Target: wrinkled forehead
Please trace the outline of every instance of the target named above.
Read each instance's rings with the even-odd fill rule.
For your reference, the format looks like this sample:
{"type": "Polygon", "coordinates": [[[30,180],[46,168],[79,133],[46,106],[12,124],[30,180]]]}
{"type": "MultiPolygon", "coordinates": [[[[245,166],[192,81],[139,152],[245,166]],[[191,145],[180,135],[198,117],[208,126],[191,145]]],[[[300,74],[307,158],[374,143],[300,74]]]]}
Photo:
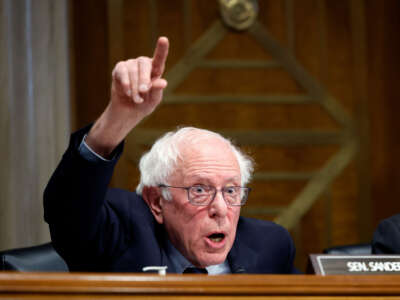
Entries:
{"type": "Polygon", "coordinates": [[[240,167],[232,147],[229,142],[218,135],[199,130],[200,131],[195,130],[188,133],[185,139],[182,139],[178,145],[179,151],[181,155],[177,165],[178,168],[192,168],[197,166],[205,168],[209,165],[209,167],[218,169],[235,171],[240,174],[240,167]]]}

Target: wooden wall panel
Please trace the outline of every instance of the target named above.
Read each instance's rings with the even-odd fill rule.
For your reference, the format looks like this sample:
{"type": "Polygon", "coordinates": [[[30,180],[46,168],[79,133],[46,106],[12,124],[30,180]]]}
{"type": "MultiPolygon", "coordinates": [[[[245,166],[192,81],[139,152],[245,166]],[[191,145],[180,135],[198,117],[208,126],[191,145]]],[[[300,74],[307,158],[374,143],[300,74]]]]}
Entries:
{"type": "Polygon", "coordinates": [[[73,40],[72,44],[74,71],[72,75],[74,84],[74,93],[73,98],[75,102],[74,110],[76,114],[75,119],[77,124],[73,124],[73,128],[76,129],[94,121],[104,109],[108,102],[109,96],[110,75],[108,71],[108,44],[106,12],[106,4],[105,0],[94,0],[82,1],[74,0],[72,3],[71,19],[73,24],[72,31],[73,40]]]}
{"type": "Polygon", "coordinates": [[[315,1],[293,1],[294,9],[295,43],[295,54],[297,59],[310,74],[319,80],[321,80],[322,75],[326,71],[324,64],[326,61],[326,57],[324,56],[326,36],[326,14],[325,1],[313,0],[315,1]]]}
{"type": "Polygon", "coordinates": [[[249,35],[243,34],[236,32],[228,32],[223,39],[206,57],[209,59],[216,59],[247,60],[262,60],[273,61],[273,57],[261,47],[254,38],[249,35]],[[246,45],[246,51],[243,51],[243,45],[246,45]]]}
{"type": "Polygon", "coordinates": [[[368,41],[368,47],[369,51],[368,60],[369,73],[368,80],[368,87],[371,122],[371,145],[372,167],[372,194],[375,226],[381,219],[400,212],[400,174],[399,170],[400,162],[400,148],[399,135],[400,123],[398,114],[400,110],[399,93],[399,76],[398,72],[400,65],[400,41],[398,34],[400,27],[399,13],[400,9],[400,1],[391,0],[380,3],[373,1],[367,1],[368,6],[368,26],[369,30],[368,41]]]}
{"type": "Polygon", "coordinates": [[[398,2],[305,0],[259,0],[258,23],[247,32],[232,31],[221,24],[217,1],[186,0],[102,1],[75,2],[73,10],[77,127],[95,119],[107,103],[111,66],[118,60],[141,55],[151,55],[156,36],[167,35],[171,44],[167,67],[170,84],[164,102],[153,115],[140,124],[139,129],[127,139],[127,147],[113,179],[113,185],[124,188],[134,189],[138,181],[137,160],[156,135],[179,125],[192,125],[228,133],[256,159],[256,171],[252,194],[248,204],[243,210],[244,214],[277,221],[288,224],[297,244],[299,254],[298,265],[304,270],[308,252],[321,252],[323,248],[334,245],[368,241],[377,220],[400,210],[400,202],[395,200],[400,193],[395,182],[400,176],[394,165],[398,159],[397,129],[398,125],[395,85],[397,78],[393,62],[400,64],[397,54],[400,47],[398,39],[394,40],[400,27],[396,13],[398,2]],[[385,207],[375,204],[375,219],[368,209],[369,201],[380,202],[382,194],[392,207],[385,207]],[[286,208],[292,206],[291,214],[282,215],[286,208]],[[368,78],[368,86],[361,80],[359,76],[368,78]],[[369,132],[368,121],[371,116],[373,122],[369,132]],[[364,39],[366,35],[368,44],[360,45],[364,39]],[[319,193],[311,192],[316,185],[319,193]],[[303,203],[296,212],[297,202],[303,203]],[[364,109],[367,100],[371,106],[364,109]],[[289,221],[297,214],[294,222],[289,221]]]}
{"type": "Polygon", "coordinates": [[[276,104],[267,105],[253,104],[220,103],[204,104],[183,104],[175,104],[163,105],[153,114],[154,118],[146,119],[141,126],[141,128],[173,128],[177,126],[176,117],[178,114],[180,124],[193,125],[214,129],[228,128],[235,129],[252,129],[257,130],[264,129],[279,130],[296,128],[309,129],[324,129],[328,130],[337,128],[336,123],[319,106],[307,104],[301,106],[295,105],[288,105],[284,106],[276,104]],[[308,117],[313,114],[313,118],[308,117]]]}
{"type": "Polygon", "coordinates": [[[326,1],[326,13],[326,33],[327,59],[324,66],[327,68],[327,80],[325,84],[326,88],[332,93],[344,108],[354,117],[353,113],[355,104],[359,100],[354,97],[353,89],[354,83],[354,59],[352,56],[352,29],[350,26],[351,21],[350,16],[350,1],[345,4],[334,1],[326,1]]]}

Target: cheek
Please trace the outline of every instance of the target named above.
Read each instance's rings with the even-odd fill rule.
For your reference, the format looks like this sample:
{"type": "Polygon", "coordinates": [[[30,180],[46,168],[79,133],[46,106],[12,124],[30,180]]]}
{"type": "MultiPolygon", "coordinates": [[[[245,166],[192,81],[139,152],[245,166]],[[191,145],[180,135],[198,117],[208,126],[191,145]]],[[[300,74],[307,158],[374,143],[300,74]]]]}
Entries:
{"type": "Polygon", "coordinates": [[[207,221],[207,212],[205,211],[198,211],[186,217],[187,224],[186,222],[186,227],[183,231],[185,236],[185,240],[189,243],[193,245],[194,243],[198,243],[201,238],[202,234],[207,227],[206,225],[207,221]]]}
{"type": "Polygon", "coordinates": [[[238,222],[240,215],[240,207],[233,207],[229,212],[228,214],[230,221],[232,224],[235,229],[238,222]]]}
{"type": "Polygon", "coordinates": [[[180,232],[177,233],[180,237],[182,243],[187,251],[191,253],[195,253],[199,252],[204,251],[204,236],[205,232],[208,232],[209,225],[208,212],[205,210],[198,210],[190,215],[186,215],[185,223],[181,222],[181,227],[176,229],[180,232]]]}
{"type": "Polygon", "coordinates": [[[231,243],[231,247],[235,239],[237,226],[240,214],[240,208],[234,208],[228,215],[229,220],[230,224],[230,232],[229,239],[231,243]]]}
{"type": "Polygon", "coordinates": [[[200,219],[201,221],[201,213],[196,207],[192,206],[188,207],[185,205],[177,205],[173,203],[169,203],[163,207],[163,213],[164,223],[171,238],[187,247],[194,243],[200,234],[201,224],[200,219]]]}

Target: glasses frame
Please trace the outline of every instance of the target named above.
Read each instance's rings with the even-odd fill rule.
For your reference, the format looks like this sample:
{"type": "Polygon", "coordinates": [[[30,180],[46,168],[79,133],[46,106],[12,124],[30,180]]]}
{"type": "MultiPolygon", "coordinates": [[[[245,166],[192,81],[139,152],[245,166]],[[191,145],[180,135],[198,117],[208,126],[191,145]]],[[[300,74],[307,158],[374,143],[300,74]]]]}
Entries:
{"type": "Polygon", "coordinates": [[[242,206],[246,203],[247,200],[251,190],[252,189],[248,187],[236,186],[231,186],[223,187],[222,189],[218,189],[213,186],[205,185],[194,185],[186,187],[178,186],[172,186],[163,184],[159,184],[158,187],[161,188],[172,188],[185,189],[187,192],[187,196],[188,200],[192,205],[197,206],[207,206],[214,201],[215,198],[218,192],[221,192],[224,200],[227,205],[235,207],[242,206]],[[190,189],[197,186],[206,187],[211,189],[214,190],[214,193],[210,200],[202,204],[197,203],[193,202],[190,196],[190,189]],[[245,191],[246,198],[241,199],[240,204],[232,204],[228,202],[225,198],[224,193],[224,189],[227,188],[231,188],[229,187],[234,187],[239,188],[245,191]]]}

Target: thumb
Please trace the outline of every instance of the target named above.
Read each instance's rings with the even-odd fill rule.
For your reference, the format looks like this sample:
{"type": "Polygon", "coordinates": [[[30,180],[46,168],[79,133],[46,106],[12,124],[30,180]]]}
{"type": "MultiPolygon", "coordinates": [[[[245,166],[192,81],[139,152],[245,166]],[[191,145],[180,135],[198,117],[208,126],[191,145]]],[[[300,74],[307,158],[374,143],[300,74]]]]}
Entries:
{"type": "Polygon", "coordinates": [[[150,87],[154,90],[160,90],[160,89],[162,90],[166,88],[168,83],[167,82],[165,79],[161,78],[158,78],[152,81],[152,86],[150,87]]]}
{"type": "Polygon", "coordinates": [[[163,93],[164,88],[167,86],[167,81],[164,79],[157,79],[152,82],[152,84],[150,90],[146,93],[145,100],[142,104],[141,102],[141,107],[143,108],[142,112],[146,115],[150,114],[161,102],[162,101],[163,93]]]}
{"type": "Polygon", "coordinates": [[[157,79],[156,79],[152,82],[152,86],[150,92],[150,97],[152,100],[153,101],[158,104],[161,100],[163,95],[163,91],[166,87],[167,86],[167,82],[165,79],[159,78],[157,79]]]}

